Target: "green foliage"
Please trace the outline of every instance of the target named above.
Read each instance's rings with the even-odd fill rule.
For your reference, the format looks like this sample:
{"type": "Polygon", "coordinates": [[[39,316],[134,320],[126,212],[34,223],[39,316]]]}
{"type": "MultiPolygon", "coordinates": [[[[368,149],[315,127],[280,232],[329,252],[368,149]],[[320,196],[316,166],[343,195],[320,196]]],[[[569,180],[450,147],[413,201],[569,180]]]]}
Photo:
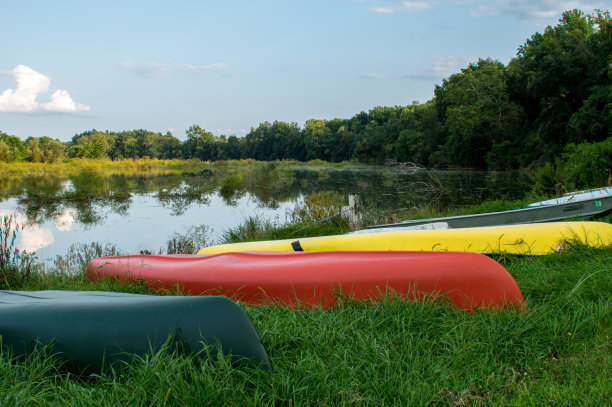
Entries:
{"type": "MultiPolygon", "coordinates": [[[[87,378],[73,375],[64,368],[60,357],[40,348],[26,358],[16,359],[7,348],[0,351],[0,398],[6,405],[202,405],[448,405],[609,405],[611,379],[609,373],[610,356],[609,345],[612,303],[608,294],[612,288],[612,248],[598,250],[583,247],[547,256],[506,258],[504,265],[517,282],[525,298],[527,311],[518,309],[464,311],[448,306],[443,299],[434,297],[415,303],[391,296],[379,301],[342,302],[331,308],[295,309],[274,305],[245,308],[275,366],[272,373],[253,365],[239,366],[231,364],[231,356],[221,354],[207,359],[185,356],[166,348],[116,367],[110,373],[87,378]]],[[[86,285],[80,280],[69,286],[47,273],[48,289],[110,289],[146,294],[145,288],[136,284],[105,280],[86,285]]]]}
{"type": "Polygon", "coordinates": [[[27,147],[27,160],[33,162],[52,163],[57,162],[63,159],[65,155],[65,146],[58,140],[54,140],[48,137],[43,137],[39,138],[28,138],[25,143],[27,147]]]}
{"type": "Polygon", "coordinates": [[[20,161],[24,159],[27,155],[26,146],[18,137],[9,135],[0,131],[0,161],[7,162],[11,162],[20,161]]]}
{"type": "Polygon", "coordinates": [[[563,162],[560,170],[564,181],[573,188],[580,188],[593,187],[605,185],[612,185],[612,136],[604,141],[597,143],[582,143],[576,146],[572,145],[568,146],[563,156],[563,162]]]}
{"type": "MultiPolygon", "coordinates": [[[[210,230],[207,225],[191,226],[185,233],[180,233],[176,232],[168,241],[167,240],[165,254],[195,254],[203,247],[209,245],[210,241],[210,230]]],[[[160,253],[164,253],[163,249],[160,249],[160,253]]]]}
{"type": "Polygon", "coordinates": [[[334,192],[317,192],[304,197],[304,203],[298,203],[289,215],[290,221],[284,225],[280,225],[276,222],[259,216],[251,216],[235,227],[227,229],[222,235],[221,243],[235,243],[249,241],[283,239],[302,237],[341,234],[350,231],[348,216],[343,207],[345,196],[334,192]]]}
{"type": "Polygon", "coordinates": [[[535,175],[536,183],[533,190],[537,193],[547,195],[551,195],[556,192],[555,186],[561,182],[556,166],[549,162],[546,162],[543,166],[538,168],[535,175]]]}
{"type": "Polygon", "coordinates": [[[17,223],[14,215],[4,215],[0,220],[0,289],[18,290],[27,285],[32,277],[35,270],[35,256],[21,251],[16,247],[16,242],[17,232],[23,227],[17,223]]]}
{"type": "Polygon", "coordinates": [[[347,212],[344,207],[346,198],[344,194],[332,191],[322,191],[306,195],[303,202],[296,205],[291,214],[291,222],[304,225],[316,224],[326,222],[346,227],[347,225],[347,212]]]}
{"type": "Polygon", "coordinates": [[[187,131],[187,140],[183,145],[185,157],[197,158],[203,161],[213,160],[217,158],[216,139],[214,135],[210,132],[206,131],[197,125],[192,125],[187,131]]]}
{"type": "Polygon", "coordinates": [[[275,225],[270,220],[262,218],[261,216],[251,216],[244,220],[243,223],[235,227],[225,230],[222,235],[221,243],[234,243],[248,241],[253,241],[263,239],[269,232],[275,228],[275,225]]]}
{"type": "Polygon", "coordinates": [[[73,137],[73,144],[70,148],[68,153],[69,157],[74,158],[101,159],[99,158],[107,157],[110,147],[109,132],[100,132],[93,130],[73,137]]]}
{"type": "Polygon", "coordinates": [[[604,141],[596,143],[582,143],[578,145],[569,144],[561,157],[555,160],[555,164],[548,162],[536,170],[536,183],[534,187],[534,192],[549,195],[560,192],[556,190],[562,185],[565,191],[612,185],[612,136],[604,141]]]}
{"type": "Polygon", "coordinates": [[[507,90],[505,68],[500,62],[480,59],[477,64],[471,64],[460,73],[451,76],[448,80],[444,80],[442,86],[436,89],[436,97],[443,99],[446,106],[445,121],[449,134],[446,147],[454,162],[464,167],[487,168],[510,168],[516,165],[509,160],[519,132],[522,112],[520,106],[510,100],[507,90]]]}
{"type": "Polygon", "coordinates": [[[226,203],[234,204],[237,198],[243,195],[244,184],[242,176],[239,174],[233,173],[226,176],[223,180],[219,189],[219,193],[226,203]]]}
{"type": "Polygon", "coordinates": [[[75,243],[71,245],[65,255],[58,255],[54,260],[53,264],[56,272],[63,274],[78,276],[84,276],[87,265],[93,258],[107,256],[117,256],[121,254],[117,247],[112,244],[102,244],[97,242],[93,242],[89,244],[83,243],[75,243]]]}
{"type": "MultiPolygon", "coordinates": [[[[435,88],[435,97],[426,103],[392,107],[378,106],[347,119],[308,120],[301,129],[298,124],[279,121],[260,123],[243,137],[221,135],[217,136],[197,125],[191,126],[186,133],[187,138],[183,143],[170,133],[164,135],[144,130],[117,132],[91,130],[74,136],[68,146],[68,157],[96,159],[108,157],[114,160],[130,158],[174,159],[181,158],[208,161],[235,159],[254,159],[260,161],[293,160],[304,161],[317,159],[334,162],[351,161],[378,164],[390,161],[437,167],[467,167],[481,169],[536,168],[561,158],[567,146],[604,142],[612,133],[612,20],[608,11],[597,11],[589,15],[577,9],[563,12],[559,23],[531,36],[518,50],[517,56],[506,65],[488,58],[483,58],[452,75],[435,88]]],[[[0,132],[0,161],[54,162],[64,157],[60,142],[46,138],[30,139],[23,143],[18,139],[0,132]]],[[[578,185],[600,182],[605,175],[599,169],[588,169],[584,180],[576,174],[563,174],[578,185]]],[[[579,151],[580,157],[592,156],[596,153],[579,151]]],[[[539,176],[550,170],[547,166],[539,176]]]]}
{"type": "Polygon", "coordinates": [[[611,83],[609,57],[612,53],[612,23],[609,12],[598,11],[591,16],[577,10],[564,12],[558,26],[547,27],[543,34],[536,33],[519,49],[518,56],[510,64],[512,95],[521,105],[527,116],[527,136],[535,153],[549,160],[559,155],[568,143],[599,142],[611,135],[611,121],[607,119],[611,97],[609,91],[611,83]]]}

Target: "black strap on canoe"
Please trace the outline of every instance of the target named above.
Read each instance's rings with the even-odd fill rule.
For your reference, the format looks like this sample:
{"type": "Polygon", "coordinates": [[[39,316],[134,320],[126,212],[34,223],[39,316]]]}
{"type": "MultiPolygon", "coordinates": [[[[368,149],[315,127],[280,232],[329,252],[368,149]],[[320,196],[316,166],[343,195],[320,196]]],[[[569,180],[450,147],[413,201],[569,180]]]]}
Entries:
{"type": "Polygon", "coordinates": [[[298,252],[304,251],[300,244],[299,240],[297,240],[293,242],[292,241],[291,245],[294,251],[298,252]]]}

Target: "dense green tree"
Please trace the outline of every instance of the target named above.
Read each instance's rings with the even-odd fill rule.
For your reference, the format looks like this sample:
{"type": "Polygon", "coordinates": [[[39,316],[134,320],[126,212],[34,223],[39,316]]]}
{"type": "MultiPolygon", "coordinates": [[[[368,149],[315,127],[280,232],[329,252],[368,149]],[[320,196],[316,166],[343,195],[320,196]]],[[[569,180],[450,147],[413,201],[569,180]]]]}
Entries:
{"type": "Polygon", "coordinates": [[[39,143],[42,154],[42,162],[56,162],[64,159],[65,155],[65,147],[63,143],[56,139],[57,140],[52,139],[48,137],[41,137],[39,143]]]}
{"type": "Polygon", "coordinates": [[[27,152],[27,157],[28,161],[35,162],[51,163],[63,159],[65,155],[65,146],[58,140],[54,140],[48,137],[34,138],[36,137],[31,137],[26,140],[27,152]]]}
{"type": "Polygon", "coordinates": [[[331,161],[333,156],[333,151],[338,147],[336,137],[332,130],[327,126],[327,122],[324,120],[313,120],[315,119],[306,121],[302,134],[304,138],[304,145],[306,153],[306,160],[320,159],[324,160],[331,161]]]}
{"type": "Polygon", "coordinates": [[[449,134],[446,144],[447,151],[455,164],[466,167],[483,168],[490,167],[494,168],[518,166],[519,162],[513,165],[513,159],[516,159],[515,150],[521,124],[522,110],[518,104],[510,100],[507,88],[507,78],[504,65],[497,61],[480,59],[476,64],[471,64],[466,68],[444,80],[442,86],[436,89],[436,98],[443,99],[443,103],[446,107],[445,122],[449,134]]]}
{"type": "Polygon", "coordinates": [[[0,140],[0,161],[5,162],[9,162],[13,161],[11,151],[8,145],[1,139],[0,140]]]}
{"type": "Polygon", "coordinates": [[[264,161],[268,160],[293,159],[301,160],[305,159],[305,152],[304,141],[299,127],[297,123],[289,123],[278,121],[273,123],[265,122],[260,124],[257,128],[252,128],[250,132],[245,136],[244,155],[245,158],[252,158],[264,161]]]}
{"type": "Polygon", "coordinates": [[[162,140],[161,134],[148,131],[144,130],[135,130],[134,132],[137,140],[138,156],[140,157],[159,158],[161,154],[162,140]]]}
{"type": "Polygon", "coordinates": [[[227,140],[224,153],[224,159],[239,159],[243,157],[244,139],[242,138],[239,139],[236,135],[230,135],[227,140]]]}
{"type": "Polygon", "coordinates": [[[511,79],[510,96],[521,105],[527,116],[528,131],[524,136],[527,140],[526,146],[535,153],[530,159],[544,158],[548,160],[560,155],[566,145],[571,142],[578,143],[584,141],[602,141],[610,135],[610,123],[605,114],[610,102],[610,93],[605,91],[611,86],[610,69],[612,50],[612,32],[609,12],[597,12],[593,15],[586,15],[578,10],[565,11],[558,25],[546,28],[544,33],[536,33],[520,47],[517,57],[509,64],[511,79]]]}
{"type": "Polygon", "coordinates": [[[96,159],[106,157],[108,156],[113,141],[113,137],[108,131],[104,132],[101,132],[94,129],[74,136],[72,140],[72,145],[68,151],[68,156],[72,158],[81,158],[96,159]]]}
{"type": "Polygon", "coordinates": [[[439,147],[445,143],[445,138],[446,134],[443,126],[439,119],[434,103],[430,102],[423,104],[416,104],[402,108],[399,113],[399,134],[394,147],[394,154],[397,159],[402,162],[411,162],[423,166],[434,165],[439,165],[444,161],[439,157],[434,162],[430,162],[430,157],[439,147]]]}
{"type": "Polygon", "coordinates": [[[159,156],[155,158],[166,159],[174,159],[182,157],[182,145],[181,141],[177,138],[173,136],[171,132],[167,132],[166,134],[158,138],[160,144],[159,151],[159,156]]]}
{"type": "Polygon", "coordinates": [[[210,132],[203,129],[198,125],[193,125],[186,131],[187,139],[183,144],[184,154],[185,158],[197,158],[204,161],[209,160],[215,160],[217,157],[215,144],[216,140],[215,136],[210,132]]]}
{"type": "Polygon", "coordinates": [[[8,162],[21,161],[27,157],[27,149],[25,144],[18,137],[9,135],[5,133],[0,131],[0,161],[8,162]]]}

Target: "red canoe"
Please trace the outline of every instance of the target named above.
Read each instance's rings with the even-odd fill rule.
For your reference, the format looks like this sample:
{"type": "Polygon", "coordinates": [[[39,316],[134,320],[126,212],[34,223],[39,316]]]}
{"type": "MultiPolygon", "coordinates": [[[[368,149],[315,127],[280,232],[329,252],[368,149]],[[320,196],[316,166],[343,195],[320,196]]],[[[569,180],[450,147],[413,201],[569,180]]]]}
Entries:
{"type": "Polygon", "coordinates": [[[523,302],[522,294],[513,278],[500,264],[481,254],[465,252],[335,251],[331,252],[232,252],[208,255],[138,255],[94,258],[88,265],[88,274],[92,281],[108,275],[123,279],[144,279],[159,287],[171,289],[178,286],[193,295],[222,295],[250,304],[277,302],[286,304],[325,305],[333,304],[340,296],[353,299],[368,299],[391,293],[413,296],[425,293],[445,296],[461,308],[483,307],[502,307],[512,304],[521,306],[523,302]]]}

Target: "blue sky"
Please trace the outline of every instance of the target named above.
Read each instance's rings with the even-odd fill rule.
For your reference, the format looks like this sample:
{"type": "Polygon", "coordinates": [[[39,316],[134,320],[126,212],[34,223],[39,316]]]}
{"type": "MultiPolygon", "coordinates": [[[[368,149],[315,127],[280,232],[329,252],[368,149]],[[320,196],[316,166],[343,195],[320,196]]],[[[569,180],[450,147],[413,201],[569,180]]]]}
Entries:
{"type": "Polygon", "coordinates": [[[608,9],[609,1],[519,0],[454,0],[420,1],[370,0],[202,1],[54,1],[0,1],[0,130],[21,138],[47,136],[65,141],[74,135],[90,129],[118,131],[141,128],[164,133],[169,131],[182,140],[188,127],[196,123],[212,133],[241,136],[262,122],[277,120],[302,124],[309,119],[347,118],[377,106],[405,105],[432,99],[435,85],[479,58],[491,57],[505,63],[516,55],[517,48],[534,33],[557,23],[563,10],[577,8],[590,13],[596,8],[608,9]]]}

